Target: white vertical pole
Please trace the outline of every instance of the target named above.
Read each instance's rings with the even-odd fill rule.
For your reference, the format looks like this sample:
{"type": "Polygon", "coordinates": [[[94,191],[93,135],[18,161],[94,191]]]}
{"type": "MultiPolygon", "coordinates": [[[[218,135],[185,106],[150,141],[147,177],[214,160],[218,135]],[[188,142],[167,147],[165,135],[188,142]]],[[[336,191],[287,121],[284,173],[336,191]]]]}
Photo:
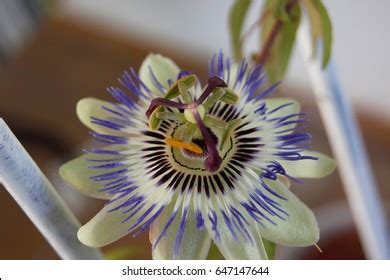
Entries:
{"type": "Polygon", "coordinates": [[[341,87],[336,73],[334,64],[332,59],[326,69],[321,69],[321,61],[317,58],[311,58],[312,51],[311,40],[311,36],[307,20],[303,20],[298,35],[298,44],[303,55],[304,59],[304,63],[307,69],[323,122],[330,142],[338,163],[339,172],[344,186],[348,201],[366,257],[370,259],[390,259],[389,235],[384,211],[368,160],[359,129],[348,101],[341,87]]]}
{"type": "Polygon", "coordinates": [[[99,250],[85,246],[78,241],[77,234],[80,224],[74,215],[39,168],[20,143],[1,117],[0,120],[0,181],[39,230],[62,259],[104,259],[99,250]]]}

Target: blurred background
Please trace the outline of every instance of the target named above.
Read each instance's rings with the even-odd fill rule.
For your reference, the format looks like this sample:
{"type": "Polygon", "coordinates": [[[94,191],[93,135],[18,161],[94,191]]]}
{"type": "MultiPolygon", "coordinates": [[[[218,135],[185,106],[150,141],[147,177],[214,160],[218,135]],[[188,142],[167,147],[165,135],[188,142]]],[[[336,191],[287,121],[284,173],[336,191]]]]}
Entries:
{"type": "MultiPolygon", "coordinates": [[[[207,59],[219,49],[230,52],[227,24],[228,9],[233,1],[219,0],[167,0],[163,1],[141,0],[116,0],[108,1],[86,0],[0,0],[0,117],[4,118],[19,139],[56,187],[83,224],[101,207],[102,202],[90,199],[75,192],[60,179],[57,173],[58,167],[64,162],[80,154],[83,148],[89,144],[88,132],[77,119],[75,109],[76,102],[83,97],[92,96],[109,100],[105,87],[116,83],[117,77],[130,66],[137,69],[147,53],[154,52],[171,57],[183,68],[190,69],[205,79],[207,59]]],[[[355,110],[385,207],[390,205],[390,184],[390,97],[387,80],[388,75],[390,34],[387,30],[390,22],[387,12],[390,8],[390,1],[323,0],[333,20],[334,34],[333,56],[336,62],[342,84],[355,110]]],[[[363,259],[364,257],[345,199],[345,195],[337,171],[323,180],[306,180],[305,185],[293,185],[293,191],[314,210],[319,220],[322,235],[319,245],[324,252],[320,253],[313,247],[296,249],[283,247],[277,249],[277,258],[308,259],[363,259]]],[[[0,259],[57,259],[57,256],[2,186],[0,192],[0,259]]],[[[332,154],[312,94],[300,53],[296,49],[287,76],[278,95],[292,96],[299,100],[310,116],[309,130],[313,135],[313,149],[332,154]]],[[[103,250],[116,258],[146,259],[151,257],[147,234],[136,238],[127,237],[103,250]]],[[[247,28],[257,19],[262,1],[258,0],[246,22],[247,28]]],[[[259,48],[258,36],[254,36],[248,41],[246,54],[259,48]]]]}

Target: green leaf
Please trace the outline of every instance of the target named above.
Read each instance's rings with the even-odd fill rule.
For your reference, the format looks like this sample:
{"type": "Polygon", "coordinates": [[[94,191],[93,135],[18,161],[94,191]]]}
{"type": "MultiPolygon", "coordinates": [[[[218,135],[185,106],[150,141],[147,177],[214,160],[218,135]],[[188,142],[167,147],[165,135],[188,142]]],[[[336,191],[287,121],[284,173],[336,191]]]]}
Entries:
{"type": "Polygon", "coordinates": [[[318,45],[318,41],[321,40],[323,45],[322,46],[322,67],[325,68],[329,61],[331,55],[332,39],[332,26],[330,18],[328,13],[326,9],[321,0],[303,0],[310,20],[312,37],[313,56],[315,56],[318,45]]]}
{"type": "Polygon", "coordinates": [[[275,2],[275,4],[273,6],[273,11],[272,11],[275,18],[277,18],[285,22],[288,21],[286,22],[290,21],[290,18],[286,10],[286,5],[288,1],[289,0],[274,0],[275,2]]]}
{"type": "Polygon", "coordinates": [[[263,243],[269,260],[273,260],[275,259],[276,245],[274,242],[267,240],[263,238],[263,243]]]}
{"type": "Polygon", "coordinates": [[[236,0],[230,10],[229,17],[229,28],[231,40],[231,44],[232,46],[235,59],[238,61],[242,58],[241,43],[241,35],[242,29],[246,14],[249,9],[252,0],[236,0]]]}
{"type": "MultiPolygon", "coordinates": [[[[266,70],[270,81],[273,82],[279,81],[284,75],[286,71],[290,58],[294,44],[296,35],[296,32],[299,25],[301,14],[300,5],[296,4],[288,12],[289,21],[282,21],[282,24],[269,52],[265,65],[266,70]]],[[[264,43],[270,35],[275,25],[280,19],[276,17],[273,12],[276,8],[278,1],[271,0],[267,0],[264,5],[262,19],[261,34],[262,42],[264,43]]]]}

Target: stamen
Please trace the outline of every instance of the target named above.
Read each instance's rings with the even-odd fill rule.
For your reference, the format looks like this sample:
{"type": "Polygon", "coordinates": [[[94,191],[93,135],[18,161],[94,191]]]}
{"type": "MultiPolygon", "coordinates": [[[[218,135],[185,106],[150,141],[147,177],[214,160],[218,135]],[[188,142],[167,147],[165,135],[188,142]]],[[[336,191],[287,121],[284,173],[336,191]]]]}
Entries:
{"type": "Polygon", "coordinates": [[[203,151],[198,145],[190,143],[186,143],[176,139],[170,138],[166,138],[165,141],[166,144],[171,146],[188,150],[197,154],[203,154],[203,151]]]}
{"type": "Polygon", "coordinates": [[[211,96],[207,99],[203,105],[207,112],[217,101],[219,101],[225,93],[225,90],[220,88],[220,89],[215,90],[211,96]]]}
{"type": "Polygon", "coordinates": [[[157,118],[161,120],[181,121],[185,121],[185,118],[183,114],[182,113],[170,112],[157,112],[156,115],[157,118]]]}
{"type": "Polygon", "coordinates": [[[183,84],[184,83],[179,83],[178,86],[179,91],[185,103],[187,103],[187,104],[192,102],[191,96],[188,89],[187,85],[183,84]]]}
{"type": "Polygon", "coordinates": [[[199,129],[201,132],[204,139],[205,143],[208,153],[204,163],[205,168],[210,172],[214,172],[218,170],[222,162],[222,160],[216,148],[216,145],[213,140],[211,135],[200,116],[196,108],[192,110],[193,115],[195,119],[199,129]]]}
{"type": "MultiPolygon", "coordinates": [[[[215,76],[208,79],[208,85],[200,97],[196,101],[184,104],[170,100],[166,98],[156,98],[152,100],[145,114],[148,118],[150,123],[152,114],[157,116],[156,110],[161,106],[185,110],[184,115],[189,122],[196,123],[205,141],[207,152],[207,157],[205,160],[204,165],[207,170],[211,172],[218,170],[222,162],[221,158],[211,135],[203,121],[204,113],[204,108],[202,104],[217,87],[227,87],[227,85],[220,77],[215,76]]],[[[172,146],[188,150],[198,154],[203,154],[203,150],[197,145],[183,142],[175,139],[167,138],[164,143],[172,146]]],[[[188,95],[188,88],[183,85],[178,84],[178,89],[187,103],[190,98],[188,95]]],[[[157,127],[156,120],[151,120],[154,122],[149,126],[152,128],[157,127]]]]}
{"type": "Polygon", "coordinates": [[[206,88],[202,94],[199,98],[199,99],[195,101],[195,104],[198,105],[202,104],[211,93],[218,87],[227,87],[227,84],[220,78],[216,76],[213,77],[212,77],[208,80],[208,84],[206,88]]]}
{"type": "Polygon", "coordinates": [[[240,120],[238,119],[234,119],[226,124],[225,126],[226,128],[223,133],[221,138],[220,149],[223,150],[227,146],[231,136],[234,131],[234,130],[240,122],[240,120]]]}
{"type": "Polygon", "coordinates": [[[227,123],[222,120],[221,120],[218,118],[213,116],[207,115],[204,119],[205,125],[208,127],[214,127],[220,129],[225,129],[227,125],[227,123]]]}
{"type": "Polygon", "coordinates": [[[202,94],[199,99],[192,103],[189,103],[185,104],[169,100],[165,98],[156,98],[152,100],[145,114],[149,119],[150,117],[155,110],[160,106],[164,106],[172,108],[180,109],[184,109],[195,108],[203,103],[206,98],[213,92],[215,88],[220,87],[227,87],[226,83],[221,79],[219,77],[215,76],[215,77],[210,78],[208,82],[208,85],[202,94]]]}

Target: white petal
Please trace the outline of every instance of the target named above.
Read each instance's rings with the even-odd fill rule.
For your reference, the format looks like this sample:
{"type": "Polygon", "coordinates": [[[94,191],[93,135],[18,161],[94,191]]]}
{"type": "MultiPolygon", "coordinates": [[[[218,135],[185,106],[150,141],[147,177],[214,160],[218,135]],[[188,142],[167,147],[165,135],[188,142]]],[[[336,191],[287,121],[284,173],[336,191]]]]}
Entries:
{"type": "Polygon", "coordinates": [[[206,227],[208,230],[220,252],[221,252],[225,259],[230,260],[261,260],[268,259],[262,239],[260,233],[256,224],[252,219],[247,219],[248,221],[253,222],[251,225],[246,226],[246,230],[252,241],[252,243],[249,238],[245,238],[244,235],[235,228],[235,238],[229,229],[224,220],[222,214],[218,214],[217,217],[218,237],[215,233],[210,224],[206,222],[206,227]]]}
{"type": "MultiPolygon", "coordinates": [[[[247,230],[252,232],[252,237],[254,240],[253,244],[245,240],[241,237],[236,240],[231,237],[231,235],[223,235],[220,242],[216,242],[217,247],[224,257],[225,259],[230,260],[266,260],[268,259],[262,239],[260,235],[257,230],[247,227],[247,230]]],[[[255,229],[256,225],[253,225],[255,229]]]]}
{"type": "Polygon", "coordinates": [[[152,181],[147,181],[143,184],[136,184],[120,193],[118,192],[102,210],[86,224],[79,229],[78,234],[79,240],[85,245],[93,247],[100,247],[111,243],[131,232],[136,231],[136,232],[147,230],[149,226],[161,213],[172,200],[172,191],[169,191],[164,188],[157,188],[152,181]]]}
{"type": "MultiPolygon", "coordinates": [[[[117,211],[109,212],[112,207],[110,206],[106,206],[86,224],[80,228],[77,235],[79,240],[84,244],[91,247],[101,247],[109,244],[119,239],[127,234],[130,227],[129,223],[121,223],[128,215],[123,214],[121,210],[117,211]]],[[[140,213],[136,216],[139,217],[140,213]]]]}
{"type": "MultiPolygon", "coordinates": [[[[102,199],[108,199],[112,196],[107,194],[107,192],[102,192],[103,185],[102,183],[91,180],[90,177],[105,173],[107,172],[119,170],[121,168],[111,169],[98,169],[88,168],[88,166],[96,165],[101,163],[94,163],[90,161],[86,161],[91,159],[95,160],[106,159],[114,158],[115,156],[106,155],[102,155],[89,153],[72,160],[66,163],[60,167],[59,172],[60,176],[74,188],[78,191],[86,195],[97,198],[102,199]]],[[[118,151],[126,148],[119,145],[113,145],[111,146],[104,147],[101,149],[105,149],[118,151]]]]}
{"type": "Polygon", "coordinates": [[[264,222],[264,226],[259,225],[259,230],[262,237],[278,244],[289,246],[309,246],[318,242],[319,238],[319,230],[317,222],[314,215],[311,210],[296,197],[281,181],[264,179],[265,181],[270,188],[277,193],[287,199],[286,201],[271,195],[269,197],[281,205],[279,206],[289,215],[282,220],[267,213],[266,215],[276,223],[276,226],[268,222],[264,222]]]}
{"type": "Polygon", "coordinates": [[[310,151],[306,151],[301,154],[304,156],[318,157],[318,160],[308,159],[293,161],[280,160],[279,162],[286,171],[287,174],[293,177],[300,178],[321,178],[326,176],[332,173],[335,169],[337,164],[335,160],[321,153],[317,152],[310,151]]]}
{"type": "MultiPolygon", "coordinates": [[[[232,89],[233,89],[234,86],[236,81],[238,72],[238,68],[239,64],[237,63],[234,63],[230,66],[229,81],[228,87],[232,89]]],[[[226,71],[227,71],[226,67],[225,70],[226,71]]]]}
{"type": "Polygon", "coordinates": [[[89,179],[92,176],[97,175],[102,173],[102,171],[97,169],[87,169],[86,155],[83,156],[68,162],[60,167],[59,173],[63,180],[69,183],[73,188],[82,193],[89,196],[101,199],[107,199],[110,197],[104,192],[99,191],[103,186],[97,182],[95,182],[89,179]]]}
{"type": "Polygon", "coordinates": [[[155,84],[151,75],[151,70],[159,83],[161,83],[166,89],[170,88],[167,82],[170,78],[174,83],[180,70],[178,66],[170,59],[159,54],[149,54],[145,59],[142,64],[139,71],[139,75],[141,79],[148,88],[155,94],[161,96],[162,94],[158,88],[155,84]]]}
{"type": "Polygon", "coordinates": [[[104,134],[115,135],[123,135],[124,133],[119,131],[102,126],[91,122],[91,117],[95,117],[101,119],[106,120],[113,117],[113,114],[103,109],[102,106],[109,108],[113,108],[113,104],[109,102],[94,98],[88,97],[89,98],[84,98],[80,100],[77,104],[76,109],[77,115],[81,122],[90,129],[96,132],[104,134]]]}
{"type": "MultiPolygon", "coordinates": [[[[157,245],[152,251],[153,259],[169,260],[174,259],[201,260],[207,257],[211,243],[211,238],[206,229],[201,231],[196,228],[195,213],[190,206],[184,234],[181,241],[178,257],[174,252],[177,233],[179,229],[181,217],[180,213],[177,214],[173,222],[168,229],[165,237],[160,240],[157,245]]],[[[161,233],[164,227],[167,223],[172,213],[173,207],[168,208],[162,214],[150,227],[150,240],[153,245],[161,233]]]]}
{"type": "Polygon", "coordinates": [[[139,209],[133,214],[132,212],[126,213],[125,210],[130,208],[122,208],[110,211],[129,201],[130,196],[121,197],[120,199],[118,194],[114,199],[117,198],[116,200],[107,205],[95,216],[86,224],[79,229],[78,234],[79,240],[85,245],[93,247],[101,247],[109,244],[121,238],[129,233],[131,228],[138,222],[148,220],[151,216],[157,212],[166,201],[166,197],[161,199],[163,202],[154,206],[153,210],[147,211],[156,203],[155,198],[157,197],[147,197],[137,205],[134,209],[139,209]]]}
{"type": "Polygon", "coordinates": [[[275,111],[269,115],[269,118],[276,118],[299,113],[300,111],[300,104],[295,100],[291,98],[268,98],[264,100],[267,106],[268,112],[270,112],[275,109],[285,104],[292,104],[275,111]]]}

